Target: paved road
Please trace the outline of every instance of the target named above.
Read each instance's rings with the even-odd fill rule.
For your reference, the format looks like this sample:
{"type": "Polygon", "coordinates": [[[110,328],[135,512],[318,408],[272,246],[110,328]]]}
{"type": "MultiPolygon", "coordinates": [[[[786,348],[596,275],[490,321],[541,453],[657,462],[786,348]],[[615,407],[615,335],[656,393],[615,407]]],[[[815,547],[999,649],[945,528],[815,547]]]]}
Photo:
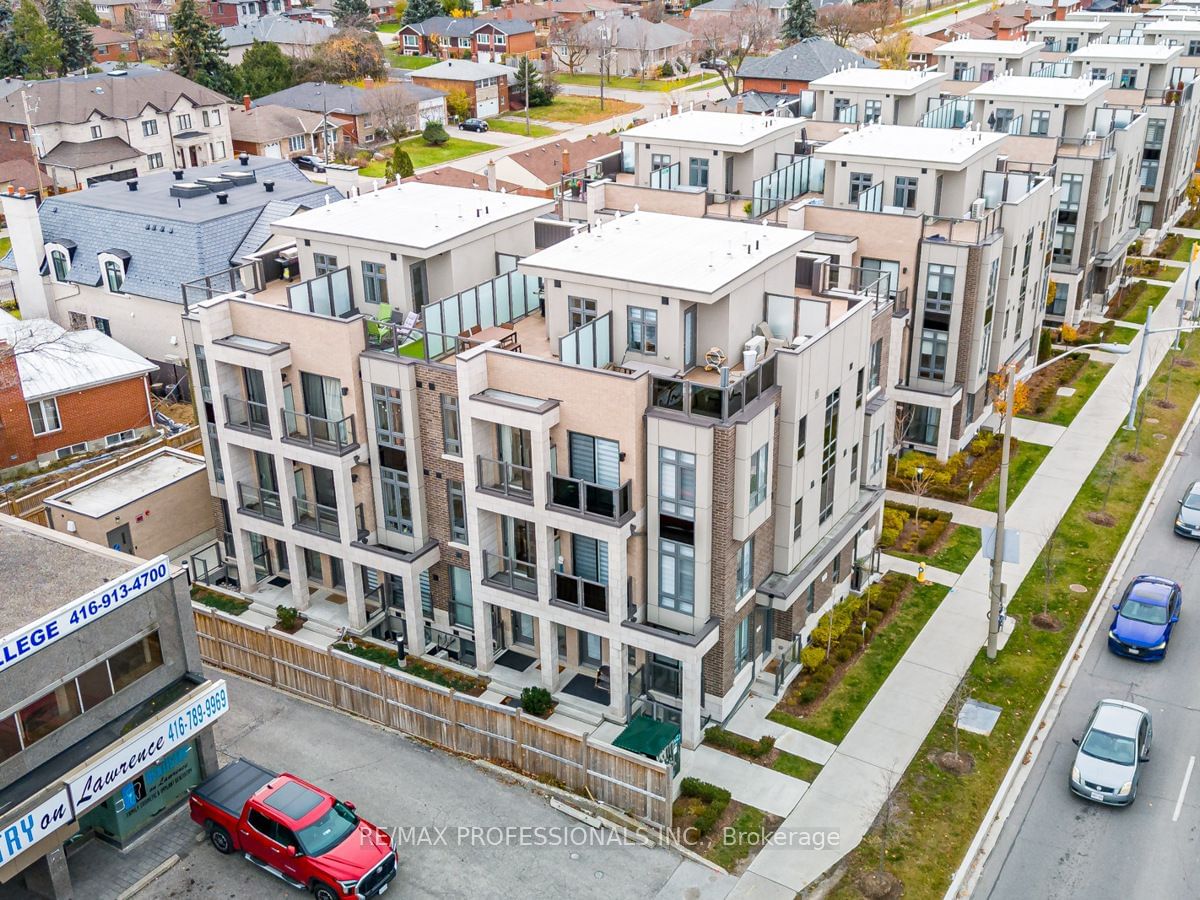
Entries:
{"type": "MultiPolygon", "coordinates": [[[[400,845],[401,871],[387,898],[508,898],[529,896],[619,898],[723,898],[733,881],[666,850],[634,846],[521,846],[515,841],[500,844],[460,842],[453,837],[458,826],[539,826],[566,829],[580,824],[549,807],[548,802],[524,789],[497,781],[470,763],[416,743],[362,721],[311,705],[252,682],[225,675],[230,684],[231,711],[217,723],[217,742],[223,763],[240,755],[265,766],[292,771],[345,798],[354,800],[363,816],[385,827],[434,826],[451,829],[445,846],[400,845]]],[[[195,844],[183,860],[141,894],[138,898],[182,898],[247,897],[287,900],[305,897],[239,857],[221,857],[207,843],[195,844]]],[[[76,897],[92,897],[85,873],[76,872],[76,897]]],[[[188,820],[182,824],[196,834],[200,830],[188,820]]]]}
{"type": "Polygon", "coordinates": [[[1134,897],[1200,897],[1200,771],[1195,771],[1186,792],[1181,794],[1191,756],[1200,756],[1200,605],[1200,543],[1176,537],[1171,530],[1177,500],[1188,484],[1200,477],[1200,431],[1186,441],[1183,455],[1136,551],[1121,590],[1136,573],[1154,573],[1172,578],[1184,585],[1184,609],[1164,663],[1142,664],[1111,655],[1105,644],[1111,613],[1095,637],[1024,789],[988,861],[974,896],[991,900],[1025,900],[1029,897],[1100,900],[1134,897]],[[1096,700],[1107,697],[1130,700],[1150,708],[1154,718],[1154,747],[1134,805],[1124,810],[1099,807],[1072,795],[1066,786],[1075,751],[1071,738],[1079,735],[1096,700]]]}

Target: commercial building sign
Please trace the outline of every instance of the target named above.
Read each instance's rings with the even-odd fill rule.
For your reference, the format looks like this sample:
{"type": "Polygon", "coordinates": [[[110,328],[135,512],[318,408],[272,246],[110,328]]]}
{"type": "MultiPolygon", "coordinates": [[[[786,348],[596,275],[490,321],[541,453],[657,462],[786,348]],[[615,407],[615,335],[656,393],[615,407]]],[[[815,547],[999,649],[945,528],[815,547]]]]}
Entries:
{"type": "Polygon", "coordinates": [[[136,568],[29,625],[0,638],[0,672],[120,607],[158,585],[166,582],[169,577],[169,561],[167,556],[162,555],[136,568]]]}
{"type": "Polygon", "coordinates": [[[67,790],[63,788],[32,810],[4,824],[0,833],[0,866],[2,866],[69,822],[73,821],[67,790]]]}

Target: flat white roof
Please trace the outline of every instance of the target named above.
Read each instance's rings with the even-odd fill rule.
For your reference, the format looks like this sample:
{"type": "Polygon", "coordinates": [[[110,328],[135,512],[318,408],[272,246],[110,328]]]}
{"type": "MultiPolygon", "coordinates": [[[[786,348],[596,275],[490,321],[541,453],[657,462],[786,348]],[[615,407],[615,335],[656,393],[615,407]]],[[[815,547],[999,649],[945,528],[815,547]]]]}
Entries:
{"type": "Polygon", "coordinates": [[[1106,93],[1111,83],[1105,80],[1093,80],[1089,78],[1062,78],[1027,76],[999,76],[968,92],[970,96],[980,98],[1028,99],[1033,100],[1043,99],[1072,103],[1082,103],[1106,93]]]}
{"type": "Polygon", "coordinates": [[[1118,44],[1094,43],[1070,53],[1070,58],[1085,61],[1100,61],[1104,60],[1121,61],[1166,62],[1181,54],[1184,48],[1180,46],[1171,46],[1163,44],[1118,44]]]}
{"type": "Polygon", "coordinates": [[[637,211],[548,247],[520,261],[520,269],[542,270],[649,285],[662,290],[686,291],[709,295],[722,292],[725,286],[777,255],[796,251],[813,236],[810,231],[637,211]]]}
{"type": "Polygon", "coordinates": [[[1066,21],[1077,21],[1096,20],[1108,22],[1135,22],[1143,19],[1143,14],[1138,12],[1095,12],[1088,10],[1078,10],[1067,13],[1066,21]]]}
{"type": "Polygon", "coordinates": [[[1147,24],[1143,30],[1147,33],[1194,33],[1200,30],[1200,19],[1195,18],[1184,20],[1163,20],[1147,24]]]}
{"type": "Polygon", "coordinates": [[[946,42],[932,52],[937,55],[980,55],[1006,57],[1019,57],[1038,52],[1044,48],[1044,43],[1015,40],[981,39],[964,39],[946,42]]]}
{"type": "Polygon", "coordinates": [[[483,226],[501,222],[513,217],[545,212],[553,208],[554,200],[418,182],[407,182],[392,188],[387,188],[290,216],[273,224],[274,229],[359,239],[417,248],[429,248],[461,237],[483,226]]]}
{"type": "Polygon", "coordinates": [[[810,88],[854,88],[881,89],[895,92],[914,91],[939,82],[949,77],[948,74],[934,70],[919,70],[875,69],[859,67],[851,67],[828,74],[809,83],[810,88]]]}
{"type": "Polygon", "coordinates": [[[746,148],[766,139],[775,139],[785,134],[797,132],[803,123],[800,119],[698,110],[690,110],[654,120],[620,133],[621,139],[694,143],[740,149],[746,148]]]}
{"type": "Polygon", "coordinates": [[[945,129],[875,124],[844,135],[814,150],[817,156],[872,158],[882,161],[899,160],[925,163],[945,167],[962,165],[990,149],[994,150],[1006,138],[1005,134],[958,129],[945,129]]]}
{"type": "Polygon", "coordinates": [[[169,448],[165,448],[155,453],[144,457],[49,497],[45,501],[92,518],[99,518],[205,469],[203,457],[169,448]]]}
{"type": "Polygon", "coordinates": [[[1048,20],[1036,20],[1026,24],[1026,31],[1049,32],[1061,31],[1065,32],[1098,33],[1105,31],[1112,26],[1111,22],[1092,20],[1056,20],[1050,19],[1048,20]]]}

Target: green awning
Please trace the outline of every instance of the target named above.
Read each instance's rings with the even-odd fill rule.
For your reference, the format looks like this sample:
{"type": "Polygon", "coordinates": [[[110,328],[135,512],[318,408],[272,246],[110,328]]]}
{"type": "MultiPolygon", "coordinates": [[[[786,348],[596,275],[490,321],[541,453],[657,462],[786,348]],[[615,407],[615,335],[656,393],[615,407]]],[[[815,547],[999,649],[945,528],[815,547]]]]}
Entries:
{"type": "Polygon", "coordinates": [[[655,759],[659,759],[668,747],[681,741],[681,735],[679,727],[673,723],[657,721],[642,714],[633,718],[628,725],[612,743],[619,748],[655,759]]]}

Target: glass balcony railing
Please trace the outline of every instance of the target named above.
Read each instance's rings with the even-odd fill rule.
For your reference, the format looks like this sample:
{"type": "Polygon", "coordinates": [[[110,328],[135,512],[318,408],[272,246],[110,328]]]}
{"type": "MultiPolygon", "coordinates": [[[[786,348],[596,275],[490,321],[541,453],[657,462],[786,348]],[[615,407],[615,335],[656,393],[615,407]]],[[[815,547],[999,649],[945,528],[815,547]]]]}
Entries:
{"type": "Polygon", "coordinates": [[[525,501],[532,501],[532,468],[480,456],[477,459],[477,482],[480,489],[498,493],[525,501]]]}
{"type": "Polygon", "coordinates": [[[271,434],[267,405],[261,402],[246,400],[229,395],[224,395],[223,400],[228,427],[253,433],[267,435],[271,434]]]}
{"type": "Polygon", "coordinates": [[[335,539],[340,539],[340,531],[338,521],[338,512],[336,508],[299,498],[294,498],[293,502],[295,517],[295,528],[335,539]]]}
{"type": "Polygon", "coordinates": [[[517,593],[533,597],[537,597],[536,564],[504,556],[484,549],[483,554],[485,572],[484,577],[489,584],[517,593]]]}
{"type": "Polygon", "coordinates": [[[776,358],[772,355],[740,379],[725,387],[689,381],[683,378],[655,377],[651,378],[651,405],[657,408],[676,411],[686,415],[710,419],[725,420],[735,415],[776,384],[776,358]]]}
{"type": "Polygon", "coordinates": [[[281,498],[278,492],[253,485],[239,482],[237,488],[239,512],[245,513],[278,523],[282,523],[283,519],[281,498]]]}
{"type": "Polygon", "coordinates": [[[568,606],[589,614],[608,617],[607,585],[563,572],[554,571],[552,600],[557,604],[568,606]]]}
{"type": "Polygon", "coordinates": [[[340,456],[357,447],[355,423],[353,413],[338,420],[329,419],[314,415],[291,410],[283,409],[282,414],[286,434],[285,440],[306,445],[315,449],[334,453],[340,456]]]}
{"type": "Polygon", "coordinates": [[[618,524],[626,520],[633,512],[631,505],[631,482],[627,481],[618,488],[606,487],[583,480],[564,476],[549,475],[549,505],[553,508],[580,515],[600,518],[618,524]]]}

